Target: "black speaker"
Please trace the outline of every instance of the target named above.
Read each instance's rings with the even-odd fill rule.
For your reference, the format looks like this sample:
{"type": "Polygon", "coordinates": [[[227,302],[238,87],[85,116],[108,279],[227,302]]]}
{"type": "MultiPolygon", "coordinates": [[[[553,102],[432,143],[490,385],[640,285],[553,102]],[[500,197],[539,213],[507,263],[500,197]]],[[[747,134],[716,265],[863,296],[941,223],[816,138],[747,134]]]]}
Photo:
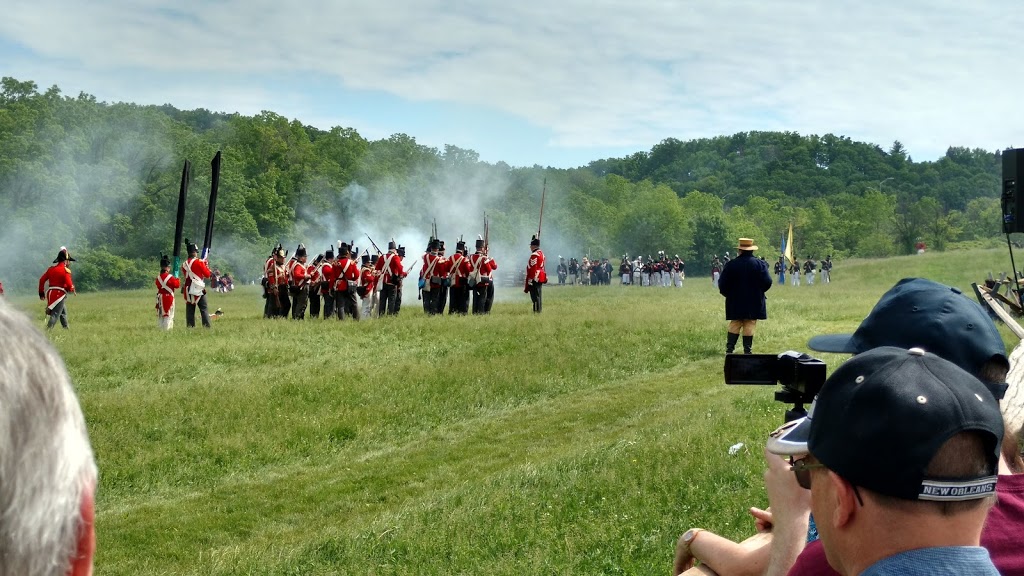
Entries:
{"type": "Polygon", "coordinates": [[[1024,232],[1024,195],[1019,188],[1024,180],[1024,149],[1009,149],[1002,152],[1003,165],[1002,170],[1002,185],[1001,204],[1003,220],[1003,232],[1007,234],[1024,232]]]}

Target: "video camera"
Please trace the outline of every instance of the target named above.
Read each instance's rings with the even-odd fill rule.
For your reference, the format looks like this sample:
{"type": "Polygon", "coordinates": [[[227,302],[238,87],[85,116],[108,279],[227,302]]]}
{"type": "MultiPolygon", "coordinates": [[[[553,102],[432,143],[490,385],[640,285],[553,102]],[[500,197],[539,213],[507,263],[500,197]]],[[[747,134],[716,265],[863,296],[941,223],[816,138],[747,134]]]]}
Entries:
{"type": "Polygon", "coordinates": [[[725,383],[731,385],[762,385],[771,386],[782,384],[782,390],[775,391],[775,401],[793,405],[792,409],[786,411],[785,421],[788,422],[807,415],[803,405],[811,403],[826,380],[826,363],[807,354],[794,351],[787,351],[777,355],[769,354],[726,354],[724,369],[725,383]]]}

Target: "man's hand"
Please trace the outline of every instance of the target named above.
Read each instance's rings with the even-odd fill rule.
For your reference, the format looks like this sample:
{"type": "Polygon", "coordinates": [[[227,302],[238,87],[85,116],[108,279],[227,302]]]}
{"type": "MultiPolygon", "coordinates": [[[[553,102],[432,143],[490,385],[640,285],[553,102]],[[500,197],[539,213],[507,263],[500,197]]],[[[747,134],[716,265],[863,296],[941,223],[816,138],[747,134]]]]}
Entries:
{"type": "Polygon", "coordinates": [[[45,293],[43,292],[39,292],[38,295],[40,300],[45,300],[45,293]]]}
{"type": "Polygon", "coordinates": [[[771,532],[773,525],[773,516],[771,512],[771,508],[764,510],[755,507],[751,507],[748,511],[755,519],[755,527],[758,533],[762,533],[771,532]]]}
{"type": "Polygon", "coordinates": [[[773,524],[773,538],[770,561],[765,576],[786,575],[805,545],[810,513],[810,491],[799,486],[789,464],[780,456],[770,453],[766,448],[764,452],[768,467],[764,474],[765,487],[768,494],[773,524]]]}

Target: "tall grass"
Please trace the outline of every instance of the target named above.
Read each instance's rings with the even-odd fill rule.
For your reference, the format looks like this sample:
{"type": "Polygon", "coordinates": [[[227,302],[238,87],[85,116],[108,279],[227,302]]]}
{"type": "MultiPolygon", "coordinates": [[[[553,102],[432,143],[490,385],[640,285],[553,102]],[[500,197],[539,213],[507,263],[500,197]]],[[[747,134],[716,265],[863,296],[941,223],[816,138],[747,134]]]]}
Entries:
{"type": "MultiPolygon", "coordinates": [[[[510,287],[489,317],[427,317],[410,301],[400,317],[364,322],[262,320],[262,301],[252,286],[209,299],[226,312],[210,331],[184,329],[184,306],[180,303],[175,331],[157,331],[151,291],[85,294],[70,299],[71,330],[49,333],[66,360],[81,399],[100,467],[98,574],[663,574],[669,569],[675,537],[693,525],[741,538],[752,531],[746,507],[766,504],[761,483],[763,438],[782,421],[784,406],[773,401],[771,388],[726,386],[721,382],[725,331],[723,301],[706,278],[690,278],[683,288],[548,287],[543,315],[533,316],[527,296],[510,287]],[[739,442],[745,446],[734,456],[727,449],[739,442]]],[[[970,295],[970,283],[1009,266],[1004,250],[980,250],[871,261],[837,262],[831,285],[774,286],[769,293],[769,319],[759,324],[755,352],[803,350],[813,334],[852,331],[886,289],[903,276],[924,276],[958,286],[970,295]]],[[[15,299],[16,305],[40,317],[42,306],[33,300],[15,299]]],[[[823,355],[832,367],[843,357],[823,355]]]]}

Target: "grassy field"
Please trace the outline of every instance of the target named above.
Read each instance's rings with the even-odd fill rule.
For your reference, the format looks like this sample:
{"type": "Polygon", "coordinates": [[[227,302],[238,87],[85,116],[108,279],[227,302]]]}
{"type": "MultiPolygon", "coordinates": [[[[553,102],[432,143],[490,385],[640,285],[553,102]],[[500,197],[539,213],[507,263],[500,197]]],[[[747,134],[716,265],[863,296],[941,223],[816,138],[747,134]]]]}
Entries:
{"type": "MultiPolygon", "coordinates": [[[[773,401],[771,387],[730,387],[721,383],[725,333],[723,301],[706,278],[690,278],[683,288],[548,287],[542,316],[532,315],[527,296],[509,287],[489,317],[427,317],[410,301],[400,317],[360,323],[267,321],[261,318],[262,300],[253,286],[211,297],[211,307],[226,311],[210,331],[185,331],[182,302],[173,333],[156,331],[152,291],[78,295],[68,303],[72,330],[49,333],[67,363],[80,396],[100,468],[97,574],[666,574],[677,536],[694,525],[742,538],[753,530],[745,508],[766,503],[761,484],[764,436],[782,421],[784,406],[773,401]],[[727,448],[739,442],[745,447],[731,456],[727,448]]],[[[852,331],[886,289],[905,276],[924,276],[969,290],[989,272],[1010,269],[1004,249],[837,263],[831,285],[774,286],[769,293],[769,319],[760,325],[754,352],[802,351],[813,334],[852,331]]],[[[43,322],[40,302],[16,297],[13,302],[43,322]]],[[[833,368],[843,357],[820,355],[833,368]]],[[[1002,325],[1005,342],[1016,342],[1002,325]]]]}

